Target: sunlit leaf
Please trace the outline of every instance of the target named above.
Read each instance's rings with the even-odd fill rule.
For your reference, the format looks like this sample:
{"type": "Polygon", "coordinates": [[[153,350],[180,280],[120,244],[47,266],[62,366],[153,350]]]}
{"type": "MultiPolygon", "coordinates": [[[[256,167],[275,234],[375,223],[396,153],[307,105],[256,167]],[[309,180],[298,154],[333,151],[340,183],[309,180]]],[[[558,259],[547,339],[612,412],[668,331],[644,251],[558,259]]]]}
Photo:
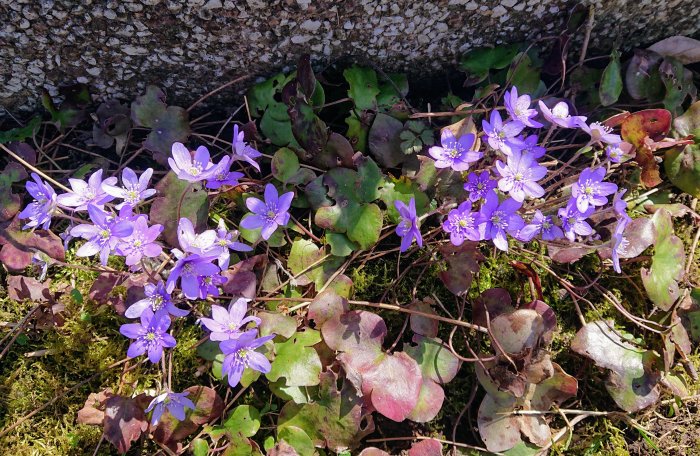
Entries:
{"type": "Polygon", "coordinates": [[[319,384],[319,377],[322,367],[318,353],[312,346],[321,341],[320,332],[309,328],[299,332],[284,342],[275,343],[275,355],[270,372],[265,375],[271,381],[276,381],[282,377],[286,379],[286,386],[311,386],[319,384]]]}
{"type": "Polygon", "coordinates": [[[600,83],[599,92],[600,101],[603,106],[607,106],[611,105],[617,101],[622,91],[622,79],[620,59],[620,55],[618,51],[614,50],[611,55],[611,59],[603,72],[600,83]]]}
{"type": "Polygon", "coordinates": [[[683,241],[673,234],[673,226],[670,214],[662,209],[655,213],[652,219],[656,232],[656,239],[651,269],[642,268],[641,273],[644,286],[651,300],[659,307],[664,310],[670,309],[680,294],[677,281],[681,280],[684,274],[685,258],[685,253],[683,241]]]}

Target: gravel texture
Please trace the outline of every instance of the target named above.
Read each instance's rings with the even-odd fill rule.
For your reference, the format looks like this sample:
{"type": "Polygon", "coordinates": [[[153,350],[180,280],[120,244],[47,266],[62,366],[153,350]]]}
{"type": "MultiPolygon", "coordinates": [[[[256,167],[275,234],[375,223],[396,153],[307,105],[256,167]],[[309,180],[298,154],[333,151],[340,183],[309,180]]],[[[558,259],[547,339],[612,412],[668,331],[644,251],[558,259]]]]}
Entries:
{"type": "MultiPolygon", "coordinates": [[[[242,74],[265,76],[293,64],[301,53],[310,52],[319,66],[347,57],[375,64],[386,70],[430,71],[454,64],[460,54],[476,46],[549,36],[561,30],[574,0],[438,0],[418,2],[413,0],[187,0],[126,0],[118,1],[0,0],[0,101],[0,106],[15,114],[36,109],[41,86],[56,96],[58,85],[87,81],[95,94],[132,99],[150,83],[162,86],[181,105],[242,74]]],[[[700,30],[700,3],[696,0],[593,0],[597,12],[591,47],[605,51],[617,45],[624,49],[652,43],[671,34],[697,35],[700,30]]]]}

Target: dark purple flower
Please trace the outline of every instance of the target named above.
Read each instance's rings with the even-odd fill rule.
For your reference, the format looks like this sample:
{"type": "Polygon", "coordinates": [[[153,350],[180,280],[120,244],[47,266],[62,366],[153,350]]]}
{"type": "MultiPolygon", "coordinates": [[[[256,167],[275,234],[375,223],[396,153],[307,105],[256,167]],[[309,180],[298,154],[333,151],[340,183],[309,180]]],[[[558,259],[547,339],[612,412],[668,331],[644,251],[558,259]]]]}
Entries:
{"type": "Polygon", "coordinates": [[[544,102],[540,100],[538,104],[541,112],[547,121],[554,125],[565,128],[578,128],[580,122],[586,122],[586,117],[582,116],[571,116],[569,113],[569,107],[567,103],[563,101],[556,103],[551,110],[546,106],[544,102]]]}
{"type": "Polygon", "coordinates": [[[464,185],[464,189],[469,192],[469,201],[475,202],[483,198],[497,186],[497,181],[490,178],[490,172],[487,170],[477,174],[472,172],[468,176],[467,181],[464,185]]]}
{"type": "Polygon", "coordinates": [[[615,145],[620,144],[622,140],[620,136],[612,133],[612,128],[604,125],[599,122],[594,122],[589,125],[584,121],[579,121],[578,124],[580,128],[591,136],[590,144],[592,143],[615,145]]]}
{"type": "Polygon", "coordinates": [[[148,186],[153,173],[153,168],[146,169],[139,178],[132,169],[125,167],[122,173],[122,187],[118,187],[109,183],[105,180],[102,184],[102,189],[108,194],[116,198],[120,198],[124,201],[115,207],[120,210],[124,205],[135,206],[140,202],[152,196],[156,193],[156,189],[149,189],[148,186]]]}
{"type": "Polygon", "coordinates": [[[234,124],[233,135],[233,143],[232,147],[233,151],[233,160],[242,160],[247,162],[260,171],[260,167],[256,160],[258,158],[263,155],[260,152],[253,148],[244,141],[244,132],[239,130],[239,126],[234,124]]]}
{"type": "Polygon", "coordinates": [[[102,169],[99,169],[90,176],[87,182],[83,180],[73,178],[69,179],[72,192],[62,194],[57,196],[57,201],[60,206],[67,207],[73,207],[77,211],[85,211],[90,203],[101,208],[105,203],[114,199],[114,197],[106,192],[102,186],[103,184],[112,185],[117,183],[117,177],[110,177],[102,181],[102,169]]]}
{"type": "Polygon", "coordinates": [[[210,251],[214,246],[216,238],[216,232],[213,230],[206,230],[200,234],[195,233],[193,223],[187,218],[184,217],[179,220],[177,233],[180,246],[185,253],[193,253],[201,255],[213,256],[213,254],[209,254],[210,251]]]}
{"type": "Polygon", "coordinates": [[[534,128],[541,128],[543,125],[533,119],[539,114],[536,109],[530,109],[531,101],[530,95],[524,94],[519,97],[517,89],[514,85],[509,94],[507,91],[504,96],[504,103],[507,111],[511,118],[522,123],[526,126],[534,128]]]}
{"type": "Polygon", "coordinates": [[[447,218],[442,225],[444,231],[450,233],[450,240],[453,245],[458,246],[462,244],[465,240],[478,241],[480,238],[477,228],[477,224],[476,213],[471,212],[471,201],[465,201],[459,205],[456,209],[451,210],[448,214],[447,218]]]}
{"type": "Polygon", "coordinates": [[[228,231],[225,226],[223,220],[220,220],[216,233],[216,238],[214,244],[207,252],[213,255],[217,255],[218,264],[222,271],[228,269],[230,260],[230,250],[238,251],[241,252],[252,251],[252,247],[237,241],[238,237],[238,231],[228,231]]]}
{"type": "Polygon", "coordinates": [[[173,303],[171,299],[171,295],[166,289],[162,280],[156,285],[148,282],[144,287],[145,298],[135,302],[126,310],[125,315],[128,318],[136,318],[140,317],[144,310],[148,308],[154,313],[164,308],[170,315],[177,317],[182,317],[188,314],[190,311],[177,308],[173,303]]]}
{"type": "Polygon", "coordinates": [[[540,158],[544,156],[546,152],[545,148],[537,145],[539,140],[537,135],[530,135],[521,141],[521,152],[528,155],[535,160],[540,158]]]}
{"type": "Polygon", "coordinates": [[[227,282],[224,277],[217,273],[218,274],[207,275],[209,276],[202,275],[198,277],[199,283],[199,298],[204,299],[208,296],[219,296],[219,286],[227,282]]]}
{"type": "Polygon", "coordinates": [[[489,122],[482,120],[482,125],[484,132],[487,137],[489,145],[495,150],[501,151],[504,155],[510,155],[514,149],[519,149],[517,142],[514,141],[516,136],[526,127],[522,122],[516,120],[511,122],[503,123],[500,115],[497,110],[492,110],[489,122]]]}
{"type": "Polygon", "coordinates": [[[208,149],[204,146],[199,146],[196,150],[193,158],[188,149],[182,143],[176,142],[172,146],[172,153],[173,157],[168,158],[168,162],[173,170],[180,179],[192,182],[198,182],[212,177],[212,173],[215,167],[210,160],[210,155],[208,149]]]}
{"type": "Polygon", "coordinates": [[[478,227],[481,239],[492,240],[495,246],[501,250],[508,252],[508,243],[506,234],[516,235],[524,225],[523,219],[516,213],[523,204],[511,198],[504,200],[500,205],[497,193],[491,193],[486,198],[479,212],[479,218],[480,222],[478,227]]]}
{"type": "Polygon", "coordinates": [[[412,197],[409,202],[408,206],[403,202],[399,200],[394,200],[394,205],[400,216],[400,219],[395,231],[397,235],[402,238],[400,249],[401,252],[405,252],[416,238],[417,246],[422,247],[423,243],[422,236],[418,227],[418,221],[416,212],[415,199],[412,197]]]}
{"type": "Polygon", "coordinates": [[[607,196],[617,192],[617,185],[602,181],[606,173],[606,169],[602,167],[595,169],[587,168],[581,172],[578,182],[572,184],[572,197],[576,199],[576,204],[579,211],[583,213],[591,206],[601,206],[607,204],[607,196]]]}
{"type": "Polygon", "coordinates": [[[256,349],[275,337],[274,333],[260,338],[256,338],[258,330],[254,329],[245,332],[236,339],[221,341],[220,347],[225,356],[222,366],[222,375],[227,375],[230,387],[234,387],[240,382],[244,369],[249,367],[264,374],[271,370],[271,365],[268,359],[262,354],[256,351],[256,349]]]}
{"type": "Polygon", "coordinates": [[[85,257],[100,254],[101,265],[106,266],[109,255],[121,240],[132,234],[133,230],[133,226],[128,222],[118,222],[107,213],[95,205],[89,204],[87,208],[90,218],[94,225],[82,224],[71,229],[71,236],[87,239],[88,241],[81,246],[76,253],[77,256],[85,257]]]}
{"type": "Polygon", "coordinates": [[[120,333],[125,336],[131,339],[136,339],[131,344],[127,352],[127,357],[134,358],[148,352],[148,358],[153,363],[157,363],[161,359],[164,347],[171,348],[176,345],[176,341],[171,335],[166,332],[169,327],[171,322],[167,313],[164,309],[154,313],[147,307],[140,316],[140,323],[125,324],[120,327],[120,333]]]}
{"type": "Polygon", "coordinates": [[[184,421],[186,417],[185,409],[188,408],[194,410],[196,405],[191,400],[186,397],[190,392],[186,391],[181,393],[165,392],[154,398],[145,410],[146,413],[153,411],[151,422],[151,426],[157,426],[163,413],[167,409],[173,417],[180,421],[184,421]]]}
{"type": "MultiPolygon", "coordinates": [[[[170,272],[166,284],[166,291],[172,293],[179,278],[180,280],[180,286],[186,298],[191,299],[204,299],[211,290],[214,279],[218,282],[224,279],[219,274],[220,268],[211,262],[216,258],[212,256],[201,256],[198,254],[185,255],[177,249],[173,249],[173,253],[179,258],[170,272]],[[211,282],[207,284],[207,280],[211,282]]],[[[218,290],[214,287],[215,291],[218,296],[218,290]]]]}
{"type": "Polygon", "coordinates": [[[536,211],[531,222],[523,227],[518,234],[518,238],[523,241],[529,241],[539,235],[543,240],[550,241],[564,237],[564,234],[560,227],[556,226],[553,222],[551,216],[544,216],[541,211],[537,210],[536,211]]]}
{"type": "Polygon", "coordinates": [[[248,302],[251,300],[244,298],[239,298],[231,303],[228,310],[221,306],[213,305],[211,309],[212,314],[212,318],[199,318],[202,324],[211,331],[210,340],[215,341],[222,341],[238,338],[242,333],[241,328],[253,321],[257,327],[262,322],[258,317],[252,316],[245,316],[248,310],[248,302]]]}
{"type": "Polygon", "coordinates": [[[155,241],[163,230],[163,225],[157,224],[149,227],[145,216],[138,216],[132,225],[133,229],[132,233],[128,236],[122,239],[116,247],[116,252],[120,255],[125,256],[125,262],[127,266],[132,266],[138,263],[143,256],[154,258],[159,256],[162,252],[162,246],[155,241]]]}
{"type": "Polygon", "coordinates": [[[624,153],[619,144],[614,145],[610,145],[606,146],[605,151],[606,155],[611,162],[616,163],[620,163],[625,154],[624,153]]]}
{"type": "Polygon", "coordinates": [[[506,164],[499,160],[496,161],[496,166],[498,173],[502,176],[498,182],[498,186],[501,191],[508,193],[516,201],[520,203],[524,201],[525,197],[538,198],[544,195],[544,189],[536,182],[544,177],[547,173],[547,169],[536,162],[530,155],[522,153],[518,151],[514,151],[507,159],[506,164]]]}
{"type": "Polygon", "coordinates": [[[29,219],[29,222],[24,225],[23,229],[41,227],[46,230],[49,229],[52,215],[57,211],[57,196],[53,188],[41,180],[41,178],[35,173],[30,174],[35,182],[26,181],[26,189],[35,200],[28,205],[18,215],[19,219],[29,219]]]}
{"type": "Polygon", "coordinates": [[[577,234],[583,236],[587,236],[593,233],[593,229],[585,220],[595,211],[593,206],[588,207],[587,211],[582,213],[577,208],[576,201],[572,198],[568,203],[566,207],[558,209],[558,215],[562,223],[562,228],[567,239],[573,242],[577,234]]]}
{"type": "Polygon", "coordinates": [[[470,164],[480,159],[484,155],[481,152],[472,150],[475,140],[475,135],[470,133],[463,135],[457,140],[449,128],[443,128],[441,135],[441,146],[434,146],[429,148],[429,153],[435,160],[435,168],[451,168],[456,171],[464,171],[468,169],[470,164]]]}
{"type": "Polygon", "coordinates": [[[264,202],[257,198],[253,197],[246,199],[247,208],[252,211],[253,215],[246,218],[241,221],[240,226],[247,229],[253,229],[262,228],[261,236],[266,241],[275,232],[278,226],[284,226],[288,223],[290,216],[288,212],[292,200],[294,196],[294,192],[288,192],[278,197],[278,192],[274,185],[268,183],[265,188],[264,195],[264,202]]]}
{"type": "Polygon", "coordinates": [[[224,156],[220,162],[215,167],[212,171],[211,176],[206,183],[206,188],[214,189],[218,189],[223,185],[237,186],[239,183],[238,179],[244,177],[244,174],[239,172],[231,172],[230,169],[232,163],[230,156],[224,156]]]}

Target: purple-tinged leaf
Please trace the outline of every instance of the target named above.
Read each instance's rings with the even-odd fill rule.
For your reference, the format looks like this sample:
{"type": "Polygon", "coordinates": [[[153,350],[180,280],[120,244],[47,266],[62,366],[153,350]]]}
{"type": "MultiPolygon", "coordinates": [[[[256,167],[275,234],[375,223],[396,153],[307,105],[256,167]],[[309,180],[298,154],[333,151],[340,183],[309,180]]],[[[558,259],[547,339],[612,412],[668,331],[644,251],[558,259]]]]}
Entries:
{"type": "Polygon", "coordinates": [[[486,314],[488,312],[489,321],[503,314],[509,313],[515,310],[511,303],[511,297],[507,290],[500,288],[492,288],[484,291],[476,300],[473,307],[473,319],[475,324],[485,327],[487,323],[486,314]]]}
{"type": "Polygon", "coordinates": [[[0,262],[9,270],[13,272],[21,272],[32,263],[32,258],[36,250],[42,251],[52,258],[61,261],[65,261],[65,253],[61,239],[51,231],[42,230],[22,231],[20,220],[16,217],[8,222],[0,223],[0,262]]]}
{"type": "Polygon", "coordinates": [[[200,426],[210,422],[222,415],[224,407],[223,401],[216,391],[208,387],[202,386],[193,386],[184,390],[190,393],[187,397],[196,405],[194,410],[187,410],[187,415],[185,421],[179,421],[170,413],[163,414],[156,428],[151,430],[155,440],[173,449],[177,447],[177,443],[195,432],[200,426]]]}
{"type": "Polygon", "coordinates": [[[478,243],[466,242],[458,247],[450,245],[441,247],[440,250],[447,263],[447,271],[440,271],[440,278],[448,289],[453,293],[458,296],[466,293],[469,289],[473,280],[473,276],[479,269],[478,261],[483,261],[484,257],[477,251],[478,243]]]}
{"type": "Polygon", "coordinates": [[[9,298],[18,301],[29,300],[37,303],[42,302],[48,302],[53,301],[53,296],[49,289],[50,279],[42,283],[35,279],[29,277],[8,275],[7,279],[8,293],[9,298]]]}
{"type": "Polygon", "coordinates": [[[368,311],[352,310],[326,321],[323,325],[321,330],[324,340],[330,348],[336,351],[348,352],[363,351],[376,355],[380,354],[383,340],[387,333],[387,328],[383,319],[378,315],[368,311]]]}
{"type": "MultiPolygon", "coordinates": [[[[411,313],[410,318],[410,326],[412,331],[417,334],[427,337],[437,337],[438,331],[438,320],[411,313]]],[[[435,302],[430,298],[423,298],[425,299],[415,301],[408,306],[409,309],[422,312],[427,314],[436,315],[431,305],[435,302]]]]}
{"type": "Polygon", "coordinates": [[[427,439],[414,443],[408,451],[408,456],[443,456],[442,443],[435,439],[427,439]]]}
{"type": "Polygon", "coordinates": [[[595,248],[591,247],[578,246],[570,247],[568,243],[560,242],[549,242],[547,245],[548,254],[553,261],[560,263],[573,263],[585,256],[595,251],[595,248]]]}
{"type": "Polygon", "coordinates": [[[114,445],[120,453],[126,453],[130,449],[132,442],[138,439],[148,428],[148,422],[144,412],[144,408],[150,398],[143,394],[135,398],[131,398],[120,396],[112,396],[106,399],[104,406],[104,435],[105,439],[114,445]]]}

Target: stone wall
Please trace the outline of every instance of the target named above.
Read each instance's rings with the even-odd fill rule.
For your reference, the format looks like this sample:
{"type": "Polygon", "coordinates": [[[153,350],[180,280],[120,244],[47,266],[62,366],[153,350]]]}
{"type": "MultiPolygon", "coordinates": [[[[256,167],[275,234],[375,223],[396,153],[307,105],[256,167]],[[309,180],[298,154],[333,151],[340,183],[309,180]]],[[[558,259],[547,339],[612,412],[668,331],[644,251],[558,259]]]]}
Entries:
{"type": "MultiPolygon", "coordinates": [[[[132,98],[150,83],[161,85],[182,105],[226,81],[246,73],[263,77],[294,63],[300,54],[310,52],[317,63],[332,62],[344,56],[372,62],[386,70],[430,71],[454,64],[461,53],[475,46],[553,35],[562,29],[569,9],[577,2],[564,0],[400,0],[391,2],[387,0],[145,0],[99,1],[87,0],[0,0],[0,105],[13,113],[35,109],[41,86],[56,94],[57,86],[78,81],[90,83],[95,94],[132,98]]],[[[693,36],[700,30],[700,3],[696,0],[601,0],[594,2],[596,9],[592,47],[606,50],[615,45],[627,49],[678,34],[693,36]]]]}

